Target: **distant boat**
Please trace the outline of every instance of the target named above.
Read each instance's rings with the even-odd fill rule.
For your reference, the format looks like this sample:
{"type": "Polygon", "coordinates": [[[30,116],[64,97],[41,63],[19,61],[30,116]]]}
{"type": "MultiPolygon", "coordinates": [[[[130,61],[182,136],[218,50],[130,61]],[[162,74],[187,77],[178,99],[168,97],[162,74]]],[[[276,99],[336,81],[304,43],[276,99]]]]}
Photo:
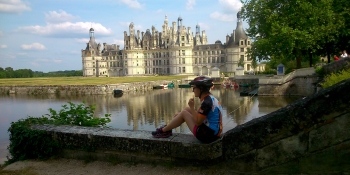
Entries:
{"type": "Polygon", "coordinates": [[[235,82],[232,82],[230,86],[231,89],[237,89],[239,86],[239,84],[235,82]]]}
{"type": "Polygon", "coordinates": [[[168,84],[168,88],[174,88],[175,86],[173,82],[172,82],[168,84]]]}
{"type": "Polygon", "coordinates": [[[189,84],[179,84],[178,87],[181,88],[190,88],[192,86],[189,84]]]}
{"type": "Polygon", "coordinates": [[[165,87],[163,86],[159,85],[157,86],[153,86],[153,89],[163,89],[165,87]]]}
{"type": "Polygon", "coordinates": [[[121,97],[123,95],[123,91],[120,89],[114,89],[113,92],[114,97],[121,97]]]}
{"type": "Polygon", "coordinates": [[[153,86],[153,89],[167,89],[168,88],[168,84],[162,84],[158,86],[153,86]]]}

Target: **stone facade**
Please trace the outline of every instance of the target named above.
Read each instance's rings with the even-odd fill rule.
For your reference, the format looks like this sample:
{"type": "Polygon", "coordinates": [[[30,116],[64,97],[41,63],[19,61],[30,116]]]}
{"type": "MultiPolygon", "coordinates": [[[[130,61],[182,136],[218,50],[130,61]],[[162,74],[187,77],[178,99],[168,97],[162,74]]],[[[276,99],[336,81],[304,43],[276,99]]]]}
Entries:
{"type": "Polygon", "coordinates": [[[200,26],[196,24],[196,33],[193,34],[190,27],[183,26],[181,17],[170,25],[166,16],[160,33],[153,25],[150,31],[148,28],[145,32],[135,31],[135,26],[133,22],[129,26],[129,35],[125,30],[124,35],[124,50],[121,50],[119,45],[103,43],[103,50],[101,44],[96,43],[94,35],[94,29],[90,28],[90,40],[87,44],[85,50],[82,50],[82,61],[83,75],[87,77],[119,76],[151,75],[155,74],[178,75],[182,74],[193,75],[205,75],[210,76],[212,73],[212,69],[218,69],[222,72],[227,72],[234,76],[239,61],[243,58],[244,71],[252,71],[251,60],[247,54],[251,46],[251,40],[247,36],[242,26],[242,21],[239,12],[237,16],[238,19],[237,26],[231,35],[226,35],[226,40],[224,44],[218,40],[213,44],[208,44],[205,31],[200,31],[200,26]]]}

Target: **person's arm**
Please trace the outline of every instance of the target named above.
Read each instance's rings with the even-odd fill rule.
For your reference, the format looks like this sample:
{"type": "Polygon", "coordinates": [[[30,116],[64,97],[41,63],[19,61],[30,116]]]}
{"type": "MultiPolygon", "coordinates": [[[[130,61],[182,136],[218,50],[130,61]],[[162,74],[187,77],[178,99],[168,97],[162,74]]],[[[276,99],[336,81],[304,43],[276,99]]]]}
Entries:
{"type": "Polygon", "coordinates": [[[191,98],[188,103],[189,106],[191,110],[191,113],[194,119],[195,125],[199,126],[200,125],[202,124],[205,119],[205,116],[204,118],[199,115],[201,114],[197,113],[199,112],[195,110],[194,105],[194,98],[191,98]]]}

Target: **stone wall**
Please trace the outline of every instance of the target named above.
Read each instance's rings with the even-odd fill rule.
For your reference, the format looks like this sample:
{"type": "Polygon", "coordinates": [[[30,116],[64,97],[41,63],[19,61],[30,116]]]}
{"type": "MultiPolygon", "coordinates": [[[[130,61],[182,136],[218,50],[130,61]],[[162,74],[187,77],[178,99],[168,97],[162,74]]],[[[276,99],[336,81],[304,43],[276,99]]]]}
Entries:
{"type": "MultiPolygon", "coordinates": [[[[164,83],[168,83],[171,81],[153,81],[149,82],[144,82],[126,83],[116,84],[94,85],[72,85],[52,86],[48,85],[44,86],[0,86],[0,94],[54,94],[77,95],[98,94],[112,94],[114,89],[121,89],[125,92],[130,91],[145,91],[153,89],[153,86],[157,86],[164,83]]],[[[176,87],[179,81],[174,81],[174,85],[175,83],[176,87]]]]}
{"type": "Polygon", "coordinates": [[[332,73],[345,69],[350,69],[350,57],[346,57],[348,58],[343,58],[337,61],[332,62],[329,64],[323,66],[324,71],[323,74],[327,75],[331,73],[332,73]]]}
{"type": "Polygon", "coordinates": [[[350,94],[348,90],[350,86],[350,78],[322,91],[304,98],[276,111],[238,126],[224,133],[221,139],[209,144],[202,144],[191,135],[173,133],[171,137],[163,139],[153,139],[150,131],[137,131],[95,128],[43,125],[36,125],[32,129],[44,130],[48,132],[51,138],[60,142],[73,149],[64,151],[60,156],[71,158],[83,158],[87,156],[106,160],[111,156],[134,161],[141,159],[151,162],[155,160],[177,160],[183,162],[197,162],[216,163],[217,168],[224,168],[233,173],[262,174],[298,174],[302,173],[313,174],[326,174],[350,172],[350,94]],[[94,147],[94,152],[85,152],[80,148],[94,147]]]}
{"type": "Polygon", "coordinates": [[[258,95],[261,96],[306,96],[314,94],[317,90],[316,85],[320,78],[315,74],[315,68],[305,68],[303,69],[299,69],[284,76],[263,77],[259,79],[259,84],[258,95]]]}
{"type": "Polygon", "coordinates": [[[236,171],[247,172],[256,172],[270,174],[281,172],[289,174],[298,173],[309,173],[313,174],[321,173],[350,172],[350,139],[350,93],[347,92],[350,87],[350,79],[332,87],[326,89],[316,94],[304,98],[281,109],[237,127],[225,133],[223,137],[223,166],[228,167],[236,171]]]}

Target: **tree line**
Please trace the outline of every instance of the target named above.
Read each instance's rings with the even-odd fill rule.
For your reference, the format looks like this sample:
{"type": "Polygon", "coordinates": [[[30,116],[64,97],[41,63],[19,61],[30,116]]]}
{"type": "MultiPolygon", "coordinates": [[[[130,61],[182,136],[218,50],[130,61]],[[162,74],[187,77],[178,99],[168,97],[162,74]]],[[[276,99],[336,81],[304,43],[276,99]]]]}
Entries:
{"type": "Polygon", "coordinates": [[[0,78],[23,78],[42,77],[64,77],[79,76],[83,76],[83,74],[82,70],[74,70],[56,71],[46,73],[39,71],[33,71],[30,69],[21,69],[15,70],[11,67],[6,67],[5,69],[1,67],[0,68],[0,78]]]}
{"type": "Polygon", "coordinates": [[[313,66],[314,56],[324,56],[328,57],[325,61],[329,63],[334,55],[339,55],[342,50],[350,50],[350,3],[346,0],[255,0],[242,0],[243,6],[238,15],[248,23],[249,27],[247,31],[248,36],[252,38],[253,41],[251,50],[249,52],[250,56],[258,61],[278,59],[288,61],[294,61],[297,68],[301,68],[304,61],[308,62],[308,66],[313,66]]]}

